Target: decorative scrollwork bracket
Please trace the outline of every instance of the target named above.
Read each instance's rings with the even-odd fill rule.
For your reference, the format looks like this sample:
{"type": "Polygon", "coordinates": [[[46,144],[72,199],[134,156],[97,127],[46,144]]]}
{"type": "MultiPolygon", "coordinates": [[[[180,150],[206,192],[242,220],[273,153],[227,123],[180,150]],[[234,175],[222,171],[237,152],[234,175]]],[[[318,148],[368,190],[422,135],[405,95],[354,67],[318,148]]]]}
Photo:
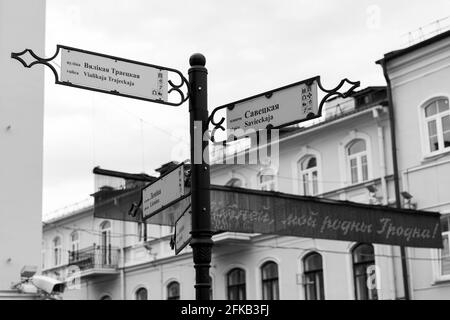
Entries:
{"type": "Polygon", "coordinates": [[[334,97],[347,98],[351,96],[354,92],[354,90],[360,86],[360,82],[354,82],[344,78],[335,88],[329,90],[325,89],[321,82],[321,77],[315,77],[310,79],[292,84],[281,88],[270,91],[225,105],[219,107],[213,110],[208,119],[208,124],[212,124],[213,128],[209,138],[214,144],[215,140],[215,133],[219,130],[226,131],[224,124],[226,120],[225,117],[221,117],[217,122],[215,119],[217,112],[225,109],[232,110],[240,103],[246,102],[252,99],[263,97],[267,99],[271,99],[274,93],[280,91],[303,84],[310,86],[316,82],[318,87],[325,95],[318,104],[318,110],[317,114],[310,114],[304,119],[288,123],[278,127],[276,127],[269,125],[266,129],[279,129],[296,124],[316,119],[321,117],[324,105],[329,99],[334,97]],[[345,91],[339,91],[348,83],[351,87],[345,91]]]}

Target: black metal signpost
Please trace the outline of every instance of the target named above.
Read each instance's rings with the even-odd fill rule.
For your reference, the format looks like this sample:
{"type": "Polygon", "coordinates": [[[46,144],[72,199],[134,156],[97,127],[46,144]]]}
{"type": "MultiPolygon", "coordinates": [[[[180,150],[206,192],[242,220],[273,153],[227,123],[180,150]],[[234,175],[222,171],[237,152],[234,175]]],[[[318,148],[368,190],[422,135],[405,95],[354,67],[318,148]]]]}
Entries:
{"type": "MultiPolygon", "coordinates": [[[[213,243],[212,238],[210,168],[209,164],[208,139],[204,139],[207,132],[210,122],[214,127],[212,135],[207,134],[214,141],[214,132],[219,129],[224,130],[225,117],[215,122],[214,117],[217,111],[226,108],[230,110],[243,105],[254,98],[265,103],[265,99],[282,99],[280,92],[292,91],[296,86],[300,86],[300,101],[290,101],[284,108],[294,113],[293,104],[302,111],[301,115],[289,121],[283,121],[283,114],[274,115],[274,117],[280,116],[276,125],[267,125],[268,129],[278,128],[318,118],[322,115],[322,107],[329,98],[336,96],[344,98],[349,97],[360,84],[344,79],[336,88],[329,90],[324,89],[318,77],[313,78],[226,105],[215,109],[210,116],[208,115],[206,58],[201,54],[195,54],[190,57],[189,81],[178,70],[144,63],[74,48],[58,45],[55,55],[49,59],[40,58],[32,50],[27,49],[19,53],[12,53],[11,57],[21,62],[24,67],[29,68],[38,64],[43,64],[51,69],[55,77],[55,83],[63,85],[174,106],[179,106],[189,99],[191,156],[191,192],[192,226],[190,246],[193,250],[193,258],[196,275],[195,288],[197,300],[210,300],[210,280],[209,273],[213,243]],[[61,52],[61,76],[51,63],[61,52]],[[176,84],[169,80],[168,73],[177,74],[181,80],[180,84],[176,84]],[[179,101],[169,101],[168,97],[173,91],[179,94],[179,101]],[[317,99],[317,87],[326,94],[319,104],[317,99]],[[23,58],[28,53],[34,61],[27,63],[23,58]],[[347,91],[339,92],[345,84],[352,85],[347,91]],[[183,85],[187,85],[187,94],[182,91],[183,85]],[[149,83],[153,88],[148,87],[151,93],[145,91],[149,83]]],[[[139,206],[142,206],[142,193],[140,203],[134,201],[129,213],[136,215],[139,206]]],[[[257,126],[257,130],[262,128],[257,126]]]]}
{"type": "Polygon", "coordinates": [[[191,153],[191,190],[192,194],[191,198],[192,214],[192,235],[191,246],[193,250],[194,267],[196,272],[196,282],[195,287],[197,300],[209,300],[210,285],[209,275],[209,271],[211,259],[211,252],[213,244],[212,239],[210,207],[210,179],[209,152],[202,152],[208,148],[208,141],[204,141],[203,136],[208,129],[207,78],[206,60],[204,56],[200,54],[193,54],[190,59],[189,79],[190,95],[189,105],[190,119],[191,153]]]}

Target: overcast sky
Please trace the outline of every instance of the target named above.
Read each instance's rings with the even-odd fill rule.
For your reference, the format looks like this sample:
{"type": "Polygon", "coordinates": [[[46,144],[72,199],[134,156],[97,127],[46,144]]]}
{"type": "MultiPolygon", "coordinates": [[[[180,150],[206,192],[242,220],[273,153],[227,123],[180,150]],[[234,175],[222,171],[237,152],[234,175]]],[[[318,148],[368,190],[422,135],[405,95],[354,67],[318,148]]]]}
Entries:
{"type": "MultiPolygon", "coordinates": [[[[325,87],[335,87],[343,77],[361,81],[362,87],[385,84],[380,67],[373,63],[385,53],[404,47],[408,40],[407,33],[436,20],[450,15],[450,1],[446,0],[315,0],[245,0],[214,1],[210,0],[170,1],[135,0],[99,0],[87,1],[65,0],[47,0],[46,56],[54,55],[57,43],[65,45],[178,69],[187,76],[188,62],[191,53],[200,52],[206,56],[209,73],[209,109],[249,96],[320,74],[325,87]]],[[[182,161],[189,157],[189,116],[187,103],[180,107],[172,107],[61,86],[54,85],[53,75],[47,69],[46,82],[44,172],[44,217],[54,210],[88,198],[94,190],[93,167],[137,173],[144,172],[155,175],[154,169],[171,160],[182,161]]],[[[434,30],[429,25],[424,32],[434,30]]]]}

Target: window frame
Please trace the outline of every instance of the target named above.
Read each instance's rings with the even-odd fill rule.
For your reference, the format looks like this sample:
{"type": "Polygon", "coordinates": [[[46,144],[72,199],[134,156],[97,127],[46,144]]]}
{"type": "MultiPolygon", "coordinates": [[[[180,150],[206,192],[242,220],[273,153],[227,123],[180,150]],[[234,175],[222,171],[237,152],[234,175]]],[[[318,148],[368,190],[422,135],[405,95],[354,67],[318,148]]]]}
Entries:
{"type": "MultiPolygon", "coordinates": [[[[435,278],[434,282],[437,283],[442,282],[446,282],[450,281],[450,273],[445,275],[442,272],[442,249],[436,249],[433,254],[433,258],[435,262],[434,265],[434,278],[435,278]]],[[[446,212],[441,213],[441,219],[446,219],[444,218],[450,219],[450,211],[446,212]]],[[[443,238],[445,236],[444,235],[448,237],[447,240],[449,243],[449,248],[450,246],[450,228],[449,231],[443,232],[442,233],[443,238]]]]}
{"type": "Polygon", "coordinates": [[[243,301],[247,300],[246,283],[247,285],[246,277],[246,273],[245,269],[239,267],[235,267],[230,270],[226,273],[226,282],[227,300],[231,300],[230,298],[230,294],[231,290],[229,289],[233,289],[233,290],[237,289],[238,297],[240,292],[242,289],[243,294],[243,298],[235,301],[243,301]],[[243,277],[244,281],[237,284],[230,285],[230,278],[231,274],[236,271],[239,271],[243,273],[243,277]]]}
{"type": "Polygon", "coordinates": [[[241,179],[236,177],[232,177],[225,185],[225,186],[237,188],[243,188],[244,186],[244,181],[241,179]],[[236,186],[237,183],[240,183],[240,186],[236,186]]]}
{"type": "Polygon", "coordinates": [[[257,180],[259,188],[263,191],[277,191],[278,187],[278,184],[276,170],[275,170],[271,168],[267,168],[269,169],[264,169],[259,172],[257,176],[257,180]],[[272,179],[267,181],[261,181],[264,176],[272,177],[272,179]]]}
{"type": "Polygon", "coordinates": [[[450,98],[445,94],[440,95],[436,95],[428,99],[424,102],[420,104],[419,109],[419,116],[420,130],[422,149],[423,154],[424,158],[428,158],[436,156],[450,152],[450,147],[444,147],[443,144],[443,136],[442,119],[447,116],[450,116],[450,98]],[[449,110],[439,113],[439,111],[434,115],[427,117],[425,111],[427,107],[440,100],[447,100],[449,103],[449,110]],[[431,151],[430,142],[430,138],[428,128],[428,123],[432,121],[436,121],[436,128],[439,146],[443,146],[435,151],[431,151]]]}
{"type": "Polygon", "coordinates": [[[149,299],[148,289],[145,287],[142,286],[140,287],[135,290],[134,296],[135,300],[143,301],[145,300],[149,300],[148,297],[149,299]],[[145,290],[146,295],[146,299],[138,299],[138,294],[143,290],[145,290]]]}
{"type": "Polygon", "coordinates": [[[304,299],[308,301],[316,301],[325,300],[325,289],[324,274],[323,257],[319,252],[312,251],[307,254],[302,258],[303,276],[304,299]],[[308,285],[306,282],[308,276],[314,276],[314,284],[316,296],[318,291],[317,288],[317,276],[320,276],[321,280],[320,287],[320,291],[321,295],[319,299],[308,299],[308,285]],[[306,271],[306,263],[308,259],[316,255],[321,258],[321,268],[316,270],[306,271]]]}
{"type": "Polygon", "coordinates": [[[53,238],[52,245],[52,250],[53,256],[52,254],[53,262],[53,266],[57,267],[62,265],[62,237],[60,236],[56,236],[53,238]],[[56,240],[59,240],[59,244],[56,244],[56,240]]]}
{"type": "Polygon", "coordinates": [[[110,220],[105,220],[101,222],[100,227],[100,244],[101,260],[102,264],[106,265],[110,265],[112,262],[112,232],[113,226],[110,220]]]}
{"type": "Polygon", "coordinates": [[[79,257],[80,245],[80,233],[77,231],[73,231],[70,236],[71,238],[71,255],[72,259],[76,259],[76,261],[79,257]],[[76,234],[76,238],[74,241],[74,237],[76,234]],[[75,246],[75,251],[74,249],[75,246]]]}
{"type": "Polygon", "coordinates": [[[181,286],[179,282],[175,280],[170,282],[166,286],[167,300],[180,300],[181,296],[181,286]],[[178,295],[172,296],[170,294],[171,291],[170,290],[172,286],[175,286],[176,284],[178,291],[178,295]]]}
{"type": "Polygon", "coordinates": [[[347,144],[345,148],[346,158],[346,164],[348,169],[349,175],[349,180],[352,185],[363,183],[370,181],[369,172],[369,163],[368,144],[366,140],[361,138],[357,138],[352,140],[347,144]],[[365,145],[365,150],[354,154],[349,155],[350,148],[359,141],[363,141],[365,145]],[[354,160],[356,161],[357,179],[356,181],[353,181],[353,170],[352,161],[354,160]],[[364,180],[363,158],[365,158],[365,165],[367,172],[366,179],[364,180]]]}
{"type": "Polygon", "coordinates": [[[369,297],[370,295],[369,289],[367,286],[368,275],[367,274],[367,269],[372,266],[376,266],[376,261],[375,248],[373,244],[365,243],[359,243],[352,247],[351,253],[353,280],[355,300],[360,301],[374,301],[379,300],[380,297],[377,288],[373,289],[376,294],[376,299],[361,299],[358,296],[357,278],[363,277],[365,285],[364,286],[366,296],[369,297]],[[355,262],[355,254],[356,250],[363,246],[371,246],[373,253],[373,260],[359,262],[355,262]],[[363,274],[357,275],[356,271],[358,270],[354,267],[360,267],[364,266],[365,271],[363,274]]]}
{"type": "Polygon", "coordinates": [[[362,183],[355,184],[351,182],[351,178],[350,165],[348,159],[348,146],[350,146],[352,142],[359,139],[364,140],[366,144],[367,160],[368,177],[368,181],[374,180],[373,169],[373,152],[372,139],[376,138],[364,132],[356,130],[351,130],[339,143],[338,151],[341,186],[341,188],[344,188],[357,185],[362,183]]]}
{"type": "Polygon", "coordinates": [[[280,299],[279,274],[279,264],[274,261],[270,260],[263,263],[260,268],[261,278],[262,300],[269,301],[281,300],[280,299]],[[264,276],[264,269],[270,266],[270,265],[274,265],[276,268],[276,277],[273,277],[265,279],[264,276]],[[265,294],[266,290],[265,289],[266,285],[270,290],[270,297],[266,297],[265,294]],[[274,288],[276,288],[276,292],[273,291],[274,288]]]}
{"type": "Polygon", "coordinates": [[[292,159],[291,164],[291,169],[293,174],[292,185],[292,189],[294,194],[301,195],[303,194],[303,184],[300,167],[299,167],[301,162],[308,157],[316,157],[318,175],[317,179],[318,183],[317,185],[318,189],[318,194],[315,196],[320,196],[324,191],[324,186],[322,182],[322,157],[320,152],[308,146],[303,146],[300,150],[292,159]]]}
{"type": "Polygon", "coordinates": [[[298,168],[298,177],[300,181],[299,185],[300,187],[300,194],[304,196],[316,196],[320,194],[319,185],[319,161],[316,155],[308,154],[300,159],[297,164],[298,168]],[[316,159],[316,166],[308,169],[303,169],[303,163],[311,161],[311,159],[316,159]],[[308,175],[308,179],[306,182],[303,176],[308,175]],[[313,176],[316,172],[316,178],[314,181],[313,176]],[[307,184],[308,190],[305,189],[305,183],[307,184]],[[313,191],[316,189],[316,192],[313,191]],[[315,181],[315,186],[314,184],[315,181]]]}

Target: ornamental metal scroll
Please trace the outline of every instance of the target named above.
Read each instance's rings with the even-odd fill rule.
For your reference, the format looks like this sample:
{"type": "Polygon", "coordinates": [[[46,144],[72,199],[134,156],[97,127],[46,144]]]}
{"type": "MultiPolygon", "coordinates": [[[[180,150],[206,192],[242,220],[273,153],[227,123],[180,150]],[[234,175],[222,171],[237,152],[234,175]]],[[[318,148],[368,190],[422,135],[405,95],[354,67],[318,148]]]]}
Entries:
{"type": "Polygon", "coordinates": [[[224,105],[213,110],[209,117],[208,122],[214,126],[209,137],[212,142],[215,142],[215,133],[219,130],[226,131],[224,124],[227,118],[223,117],[217,121],[215,119],[216,114],[218,111],[226,109],[231,111],[239,104],[245,103],[255,99],[262,98],[264,97],[269,100],[273,97],[274,93],[293,88],[293,87],[305,85],[309,87],[314,83],[317,83],[317,86],[325,95],[318,104],[317,113],[310,113],[306,115],[304,119],[292,121],[287,121],[281,125],[275,126],[269,124],[265,129],[279,129],[311,120],[319,118],[322,116],[323,106],[328,100],[335,97],[346,98],[350,96],[354,93],[354,90],[360,86],[360,82],[353,82],[346,78],[342,80],[335,88],[328,90],[322,85],[320,75],[309,79],[298,82],[276,89],[266,92],[228,104],[224,105]],[[347,84],[351,87],[343,92],[339,91],[347,84]]]}
{"type": "Polygon", "coordinates": [[[188,81],[181,72],[175,69],[131,60],[75,48],[61,45],[57,45],[56,53],[51,58],[41,58],[30,49],[15,53],[11,53],[11,58],[18,60],[24,67],[30,68],[38,64],[44,65],[50,68],[54,75],[56,84],[99,92],[136,99],[172,106],[180,106],[189,99],[189,88],[188,81]],[[61,59],[68,58],[60,68],[59,73],[52,63],[56,64],[54,60],[61,54],[61,59]],[[28,63],[24,59],[28,53],[32,57],[32,62],[28,63]],[[176,81],[170,80],[168,75],[180,79],[176,81]],[[120,66],[124,70],[119,70],[120,66]]]}

